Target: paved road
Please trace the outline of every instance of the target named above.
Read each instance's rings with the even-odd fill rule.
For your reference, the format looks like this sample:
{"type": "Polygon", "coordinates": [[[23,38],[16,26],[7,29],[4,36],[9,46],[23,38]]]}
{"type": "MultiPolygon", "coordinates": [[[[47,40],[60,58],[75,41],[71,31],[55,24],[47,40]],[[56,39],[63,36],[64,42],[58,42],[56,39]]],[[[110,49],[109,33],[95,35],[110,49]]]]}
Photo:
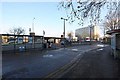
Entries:
{"type": "Polygon", "coordinates": [[[101,45],[96,44],[94,45],[87,45],[77,46],[66,48],[62,48],[55,50],[50,51],[42,52],[41,51],[37,53],[27,53],[23,54],[23,53],[16,55],[2,55],[2,63],[3,77],[8,78],[40,78],[44,77],[49,74],[57,70],[65,65],[69,63],[75,58],[79,55],[81,55],[86,51],[90,51],[88,50],[94,49],[100,47],[104,47],[101,45]]]}
{"type": "Polygon", "coordinates": [[[62,74],[61,78],[116,78],[120,79],[120,62],[119,60],[115,60],[113,57],[113,56],[110,55],[110,47],[108,46],[109,47],[101,48],[94,50],[90,51],[85,54],[84,55],[78,62],[74,67],[69,70],[65,72],[61,73],[62,74]]]}

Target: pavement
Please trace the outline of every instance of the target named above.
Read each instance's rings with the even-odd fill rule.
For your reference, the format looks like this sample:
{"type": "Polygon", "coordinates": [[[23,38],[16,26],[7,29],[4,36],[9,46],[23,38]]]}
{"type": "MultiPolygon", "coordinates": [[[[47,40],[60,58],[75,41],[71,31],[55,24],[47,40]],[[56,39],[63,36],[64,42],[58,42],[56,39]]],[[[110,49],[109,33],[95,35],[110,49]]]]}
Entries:
{"type": "Polygon", "coordinates": [[[78,61],[73,65],[72,65],[70,69],[66,70],[55,76],[51,76],[51,78],[58,78],[56,79],[63,78],[68,79],[79,78],[77,79],[88,78],[86,79],[94,78],[94,79],[98,78],[102,79],[103,78],[107,79],[107,78],[111,79],[109,78],[116,79],[120,79],[120,60],[116,59],[115,60],[111,54],[110,56],[111,49],[110,51],[110,46],[106,46],[108,47],[104,47],[92,50],[88,52],[85,52],[87,53],[82,55],[84,56],[80,59],[78,59],[78,61]]]}

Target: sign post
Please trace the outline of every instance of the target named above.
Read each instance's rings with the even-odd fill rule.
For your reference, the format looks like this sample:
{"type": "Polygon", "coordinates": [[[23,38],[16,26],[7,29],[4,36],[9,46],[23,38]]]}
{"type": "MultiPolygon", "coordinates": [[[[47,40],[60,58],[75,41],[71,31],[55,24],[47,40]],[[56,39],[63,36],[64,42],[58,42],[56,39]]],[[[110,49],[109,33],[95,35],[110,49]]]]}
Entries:
{"type": "Polygon", "coordinates": [[[44,49],[46,44],[44,43],[44,39],[45,31],[43,29],[43,37],[42,42],[42,46],[44,49]]]}

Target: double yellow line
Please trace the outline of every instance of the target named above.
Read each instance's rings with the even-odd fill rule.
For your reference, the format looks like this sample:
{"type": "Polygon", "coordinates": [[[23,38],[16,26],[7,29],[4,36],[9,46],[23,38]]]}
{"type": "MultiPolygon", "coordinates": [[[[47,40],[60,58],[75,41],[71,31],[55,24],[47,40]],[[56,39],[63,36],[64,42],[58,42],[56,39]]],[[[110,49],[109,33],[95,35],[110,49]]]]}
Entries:
{"type": "MultiPolygon", "coordinates": [[[[80,58],[79,56],[81,55],[77,55],[74,59],[70,61],[71,62],[67,64],[62,67],[54,72],[49,74],[50,75],[48,75],[43,78],[60,78],[61,77],[70,70],[76,65],[77,65],[77,64],[80,60],[82,56],[80,58]]],[[[82,53],[81,52],[81,54],[82,54],[82,53]]]]}

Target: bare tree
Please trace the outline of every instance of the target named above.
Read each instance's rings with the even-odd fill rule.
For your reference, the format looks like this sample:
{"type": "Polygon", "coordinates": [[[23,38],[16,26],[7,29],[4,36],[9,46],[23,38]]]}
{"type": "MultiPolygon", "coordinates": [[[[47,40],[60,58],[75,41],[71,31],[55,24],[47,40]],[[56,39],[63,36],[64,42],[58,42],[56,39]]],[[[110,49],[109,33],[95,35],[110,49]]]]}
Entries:
{"type": "Polygon", "coordinates": [[[65,10],[70,23],[71,23],[77,20],[79,21],[78,24],[83,25],[85,19],[88,18],[89,18],[89,20],[92,24],[92,22],[96,22],[95,23],[100,21],[101,6],[102,8],[107,2],[107,0],[75,0],[77,1],[70,0],[64,1],[66,0],[60,2],[58,7],[59,7],[60,10],[61,8],[65,10]]]}
{"type": "Polygon", "coordinates": [[[100,16],[102,7],[104,7],[109,11],[107,15],[106,13],[107,17],[107,20],[106,18],[104,25],[105,23],[106,29],[110,30],[115,29],[116,29],[120,28],[119,26],[120,24],[120,1],[118,0],[119,1],[114,0],[116,1],[112,0],[75,0],[77,1],[73,0],[64,0],[60,2],[58,6],[59,11],[60,9],[65,10],[66,14],[65,12],[67,18],[68,18],[69,23],[71,23],[75,21],[79,21],[78,22],[79,25],[83,25],[85,20],[87,19],[91,24],[96,24],[100,22],[101,21],[100,16]]]}
{"type": "Polygon", "coordinates": [[[114,11],[112,7],[109,12],[106,16],[106,18],[104,24],[106,25],[104,25],[108,31],[109,30],[120,29],[120,1],[119,1],[117,6],[112,6],[114,7],[114,11]]]}
{"type": "Polygon", "coordinates": [[[73,32],[71,31],[67,33],[67,35],[70,41],[73,37],[73,32]]]}
{"type": "Polygon", "coordinates": [[[8,31],[11,33],[17,35],[25,34],[25,29],[24,29],[20,27],[15,27],[17,28],[13,28],[8,31]]]}

